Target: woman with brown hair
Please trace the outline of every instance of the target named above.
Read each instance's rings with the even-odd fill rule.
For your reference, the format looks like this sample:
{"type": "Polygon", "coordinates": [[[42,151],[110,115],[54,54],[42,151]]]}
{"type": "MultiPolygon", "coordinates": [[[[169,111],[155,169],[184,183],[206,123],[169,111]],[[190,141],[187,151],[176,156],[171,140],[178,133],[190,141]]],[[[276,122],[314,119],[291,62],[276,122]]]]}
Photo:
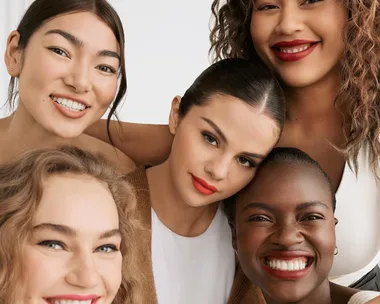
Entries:
{"type": "MultiPolygon", "coordinates": [[[[224,2],[214,0],[212,10],[216,19],[210,36],[212,44],[211,49],[217,61],[223,58],[242,58],[264,63],[275,72],[282,85],[287,103],[287,116],[283,133],[277,146],[289,146],[298,148],[306,152],[322,166],[332,180],[337,199],[337,216],[341,220],[337,230],[337,245],[339,253],[335,259],[330,275],[333,282],[358,288],[380,290],[380,275],[378,265],[380,261],[380,222],[378,218],[380,203],[380,193],[377,181],[380,150],[380,97],[379,93],[380,73],[379,68],[380,56],[380,1],[346,0],[305,1],[293,0],[228,0],[224,2]]],[[[120,130],[125,137],[115,145],[129,155],[133,155],[130,150],[139,149],[145,160],[159,161],[167,156],[172,138],[165,126],[147,126],[123,123],[120,130]],[[149,138],[150,147],[143,142],[149,138]]],[[[103,126],[101,122],[94,126],[90,133],[106,141],[105,134],[101,135],[103,126]]]]}
{"type": "Polygon", "coordinates": [[[6,165],[0,166],[0,303],[71,303],[130,304],[141,303],[141,278],[136,262],[138,253],[136,236],[140,228],[134,212],[136,202],[134,190],[121,176],[115,174],[114,169],[103,159],[74,147],[64,147],[57,150],[37,150],[26,154],[6,165]]]}

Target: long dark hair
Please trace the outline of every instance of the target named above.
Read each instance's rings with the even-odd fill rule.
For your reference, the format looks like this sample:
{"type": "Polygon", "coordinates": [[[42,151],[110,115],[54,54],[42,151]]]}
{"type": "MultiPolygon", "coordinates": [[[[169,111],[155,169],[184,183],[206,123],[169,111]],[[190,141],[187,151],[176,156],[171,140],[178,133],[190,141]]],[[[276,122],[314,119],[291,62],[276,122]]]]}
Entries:
{"type": "MultiPolygon", "coordinates": [[[[120,47],[120,58],[119,87],[115,99],[111,107],[107,120],[107,131],[110,138],[109,124],[110,120],[114,114],[117,118],[116,109],[126,94],[127,88],[127,83],[125,67],[125,41],[122,23],[117,13],[111,5],[105,0],[35,0],[26,11],[19,24],[17,30],[20,34],[20,38],[18,47],[22,50],[26,48],[31,37],[43,24],[51,19],[60,15],[77,12],[90,12],[94,14],[107,24],[114,34],[120,47]]],[[[15,77],[11,77],[8,92],[8,101],[11,107],[14,108],[14,101],[17,94],[16,90],[17,86],[17,82],[15,77]]]]}

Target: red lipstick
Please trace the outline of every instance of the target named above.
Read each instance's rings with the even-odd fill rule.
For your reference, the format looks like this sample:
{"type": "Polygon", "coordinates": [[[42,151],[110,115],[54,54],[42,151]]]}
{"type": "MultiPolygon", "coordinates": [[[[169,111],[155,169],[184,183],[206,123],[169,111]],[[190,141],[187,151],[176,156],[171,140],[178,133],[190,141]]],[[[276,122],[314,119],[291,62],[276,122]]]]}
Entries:
{"type": "Polygon", "coordinates": [[[300,40],[285,41],[282,41],[274,44],[271,47],[274,53],[281,61],[288,62],[298,61],[304,58],[310,54],[315,48],[318,44],[319,41],[300,40]],[[297,50],[297,46],[299,47],[297,50]]]}
{"type": "Polygon", "coordinates": [[[208,184],[207,182],[200,178],[193,175],[192,176],[192,181],[194,186],[199,193],[206,195],[210,195],[218,191],[218,189],[212,185],[208,184]]]}

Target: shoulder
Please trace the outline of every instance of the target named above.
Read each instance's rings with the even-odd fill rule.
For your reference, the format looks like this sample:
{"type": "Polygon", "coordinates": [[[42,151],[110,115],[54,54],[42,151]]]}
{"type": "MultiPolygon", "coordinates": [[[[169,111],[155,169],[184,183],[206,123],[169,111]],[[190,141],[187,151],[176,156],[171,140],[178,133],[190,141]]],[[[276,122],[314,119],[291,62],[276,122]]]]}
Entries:
{"type": "Polygon", "coordinates": [[[82,133],[80,140],[79,145],[85,149],[96,154],[100,154],[105,157],[108,161],[116,167],[118,172],[124,174],[128,173],[134,170],[136,167],[134,163],[131,159],[118,149],[114,147],[109,144],[99,140],[91,136],[82,133]]]}

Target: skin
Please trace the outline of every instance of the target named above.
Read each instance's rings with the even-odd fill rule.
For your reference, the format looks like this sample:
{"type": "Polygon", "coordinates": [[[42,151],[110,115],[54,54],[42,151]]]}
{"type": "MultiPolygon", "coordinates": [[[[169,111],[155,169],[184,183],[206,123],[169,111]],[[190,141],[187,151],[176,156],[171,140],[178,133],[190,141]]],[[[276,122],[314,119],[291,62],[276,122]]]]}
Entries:
{"type": "Polygon", "coordinates": [[[13,115],[0,121],[0,146],[5,147],[0,150],[0,164],[8,161],[16,155],[31,149],[55,146],[65,144],[73,145],[103,154],[113,162],[124,165],[125,170],[134,168],[133,163],[125,155],[100,141],[81,133],[95,121],[99,120],[112,101],[117,91],[120,49],[115,36],[110,28],[94,14],[87,12],[79,12],[70,14],[60,15],[43,24],[31,37],[28,44],[24,50],[18,48],[20,34],[15,30],[8,37],[5,60],[9,74],[18,79],[19,95],[19,104],[13,115]],[[83,101],[88,107],[83,117],[74,119],[66,116],[59,110],[60,106],[51,99],[52,95],[58,97],[64,97],[83,101]],[[100,54],[103,50],[108,52],[100,54]],[[75,39],[81,43],[75,43],[75,39]]]}
{"type": "Polygon", "coordinates": [[[257,166],[273,147],[278,139],[279,129],[275,122],[259,109],[251,106],[231,96],[221,95],[214,95],[209,97],[208,102],[201,106],[193,106],[183,118],[179,116],[180,97],[174,98],[171,111],[169,126],[174,138],[170,156],[163,164],[151,168],[147,170],[153,208],[162,222],[173,231],[179,234],[187,236],[195,236],[205,232],[214,217],[217,207],[214,203],[232,195],[242,188],[252,179],[255,174],[257,166]],[[192,176],[199,177],[218,190],[210,195],[201,194],[197,191],[193,183],[192,176]]]}
{"type": "Polygon", "coordinates": [[[328,274],[333,262],[335,246],[335,220],[331,199],[330,189],[322,174],[309,165],[282,163],[270,163],[263,168],[252,183],[239,194],[236,203],[236,215],[234,223],[235,244],[240,262],[244,272],[250,280],[262,288],[268,304],[296,303],[300,304],[313,303],[330,304],[332,297],[338,303],[346,303],[350,296],[355,292],[351,289],[330,284],[328,280],[328,274]],[[297,279],[281,279],[266,271],[265,260],[269,256],[277,252],[296,252],[301,252],[312,257],[312,263],[307,274],[297,279]]]}
{"type": "Polygon", "coordinates": [[[111,303],[116,294],[121,282],[121,275],[122,257],[119,250],[121,241],[117,209],[111,193],[105,185],[92,177],[68,174],[49,177],[43,184],[44,193],[33,219],[33,225],[32,234],[25,248],[22,259],[24,266],[26,279],[23,303],[48,303],[52,303],[51,298],[59,298],[63,295],[94,295],[99,298],[97,304],[111,303]]]}

